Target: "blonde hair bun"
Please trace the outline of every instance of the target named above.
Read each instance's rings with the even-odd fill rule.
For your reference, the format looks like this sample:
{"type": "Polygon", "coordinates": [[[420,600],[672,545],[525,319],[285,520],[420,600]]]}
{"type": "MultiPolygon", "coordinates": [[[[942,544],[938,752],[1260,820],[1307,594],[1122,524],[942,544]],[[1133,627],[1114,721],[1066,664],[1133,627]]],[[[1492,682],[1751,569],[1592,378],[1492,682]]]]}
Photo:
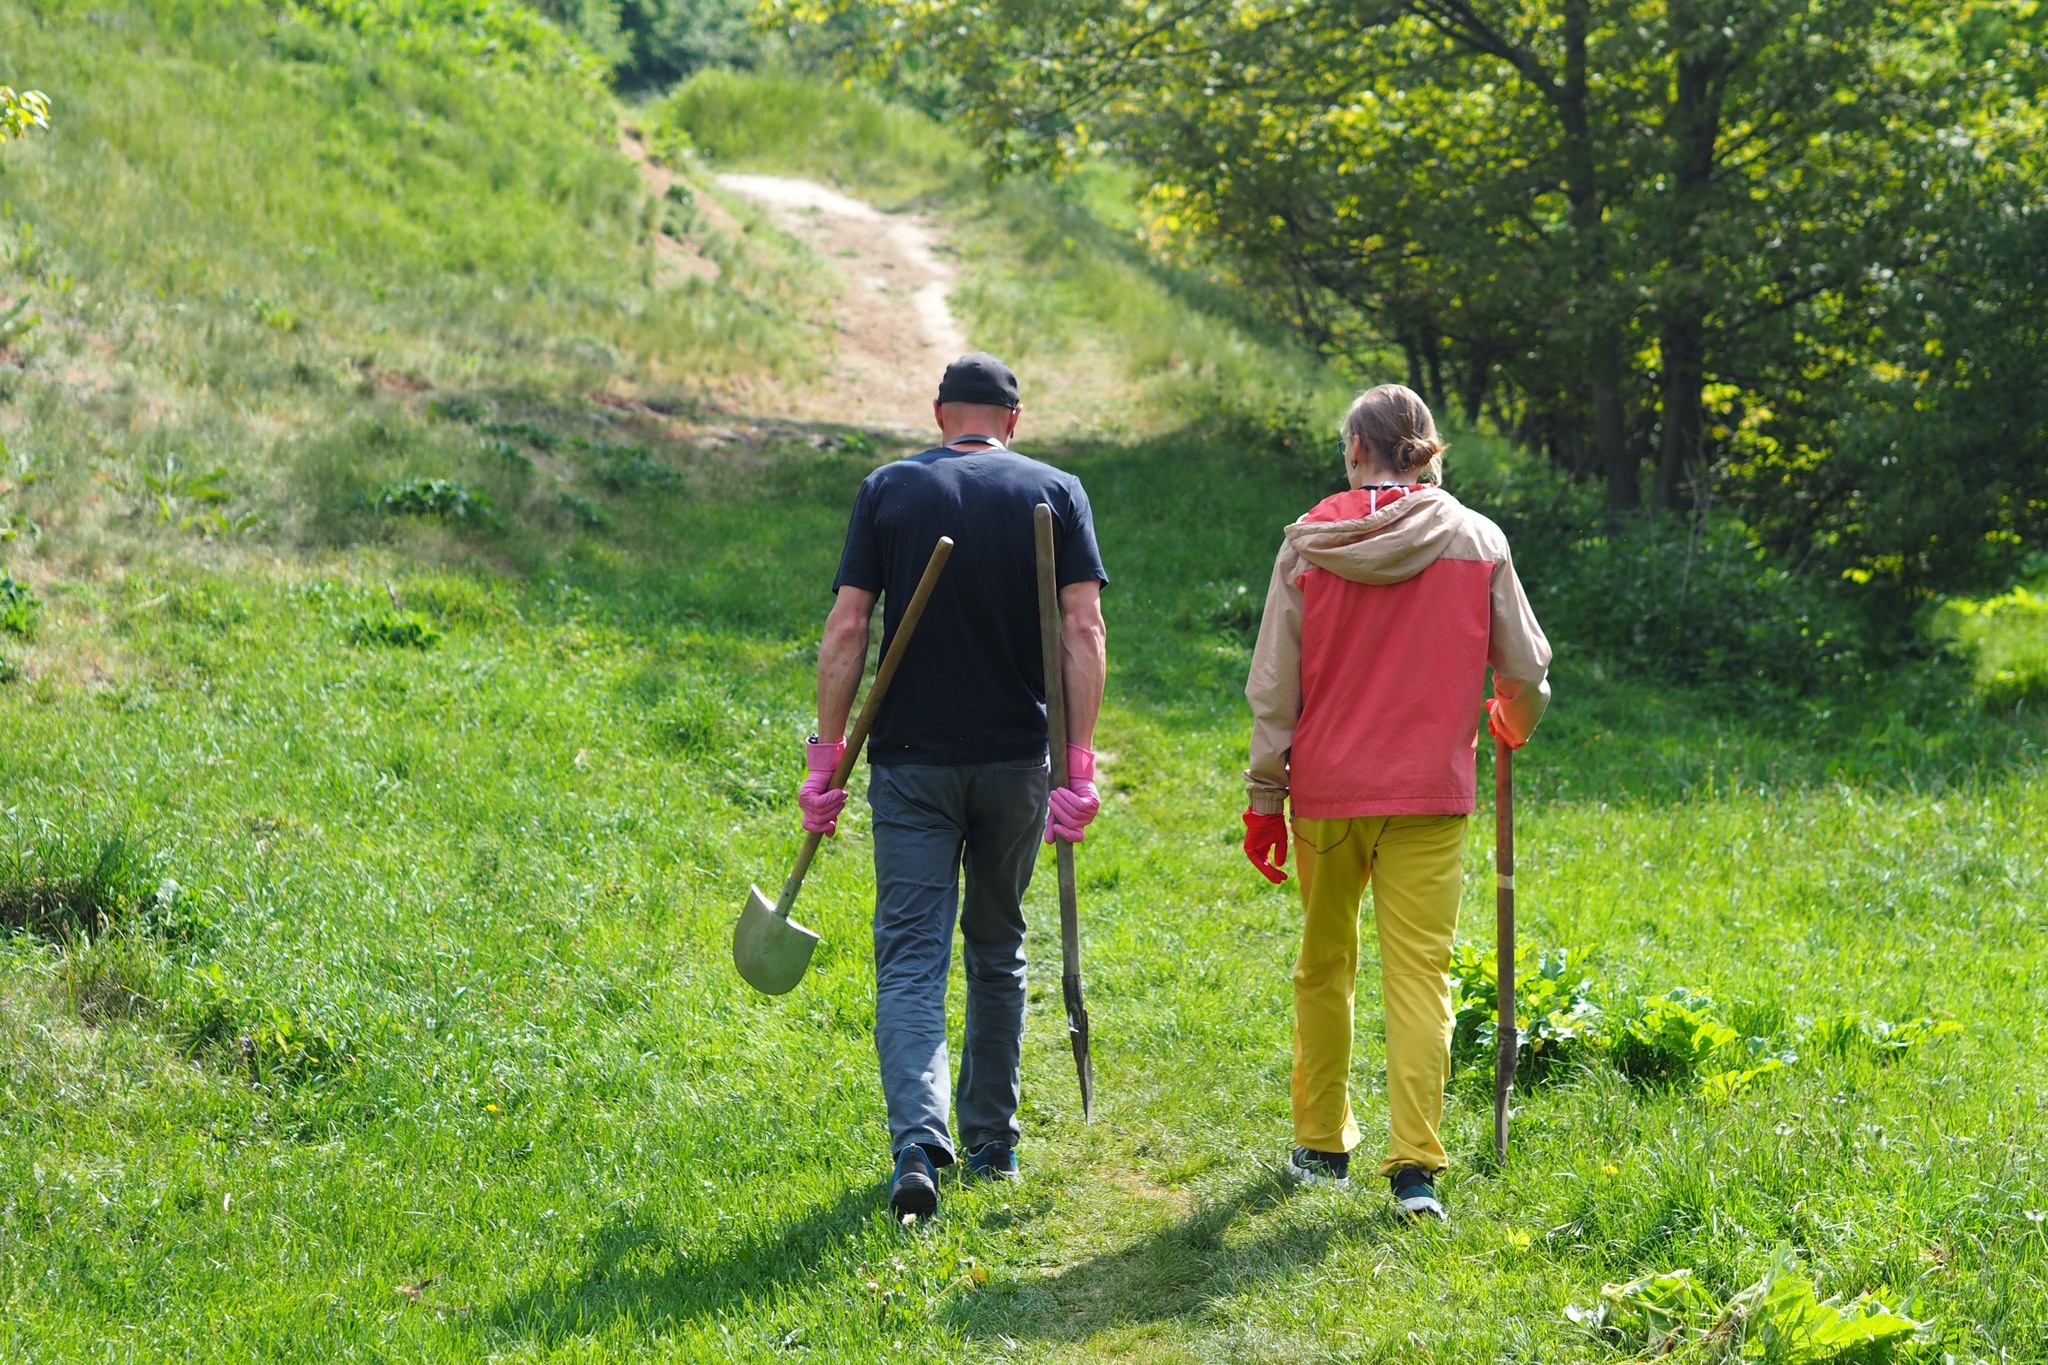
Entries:
{"type": "Polygon", "coordinates": [[[1384,384],[1365,391],[1352,404],[1343,423],[1347,442],[1354,439],[1379,454],[1404,477],[1417,476],[1424,482],[1442,483],[1442,455],[1448,447],[1437,431],[1432,414],[1421,397],[1403,384],[1384,384]]]}

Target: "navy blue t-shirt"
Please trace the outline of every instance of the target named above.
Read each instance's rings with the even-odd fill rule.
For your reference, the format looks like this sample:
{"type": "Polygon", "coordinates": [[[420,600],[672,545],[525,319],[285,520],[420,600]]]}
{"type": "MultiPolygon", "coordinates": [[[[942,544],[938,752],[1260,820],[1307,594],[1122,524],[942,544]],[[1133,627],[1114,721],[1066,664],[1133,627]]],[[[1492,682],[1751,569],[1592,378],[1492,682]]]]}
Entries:
{"type": "Polygon", "coordinates": [[[904,657],[868,742],[870,763],[951,766],[1043,758],[1047,741],[1034,538],[1034,508],[1044,502],[1054,511],[1056,575],[1061,586],[1092,580],[1106,582],[1085,491],[1077,477],[1003,448],[959,450],[939,447],[871,472],[858,492],[833,590],[849,586],[883,595],[885,652],[940,535],[953,537],[955,547],[904,657]]]}

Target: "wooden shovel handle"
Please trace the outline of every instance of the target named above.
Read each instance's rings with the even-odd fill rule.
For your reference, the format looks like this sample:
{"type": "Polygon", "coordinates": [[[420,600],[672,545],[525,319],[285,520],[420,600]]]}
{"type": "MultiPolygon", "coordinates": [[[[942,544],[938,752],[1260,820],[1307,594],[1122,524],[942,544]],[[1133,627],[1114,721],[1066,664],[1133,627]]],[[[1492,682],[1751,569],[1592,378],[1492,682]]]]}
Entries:
{"type": "MultiPolygon", "coordinates": [[[[859,715],[846,739],[844,751],[831,779],[831,790],[844,787],[875,721],[884,698],[955,544],[950,537],[940,536],[877,671],[859,715]]],[[[824,835],[808,831],[792,871],[774,908],[779,916],[787,919],[824,835]]]]}
{"type": "Polygon", "coordinates": [[[1497,996],[1495,1102],[1495,1140],[1497,1160],[1505,1161],[1508,1141],[1508,1114],[1519,1049],[1515,995],[1515,878],[1513,770],[1513,749],[1496,738],[1496,936],[1497,996]]]}

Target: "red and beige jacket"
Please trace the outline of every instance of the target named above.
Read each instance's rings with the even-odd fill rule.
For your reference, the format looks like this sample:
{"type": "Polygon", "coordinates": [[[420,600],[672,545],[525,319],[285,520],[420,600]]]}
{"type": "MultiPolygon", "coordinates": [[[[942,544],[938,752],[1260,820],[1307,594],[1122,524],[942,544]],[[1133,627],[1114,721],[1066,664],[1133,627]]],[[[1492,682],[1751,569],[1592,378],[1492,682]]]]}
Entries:
{"type": "Polygon", "coordinates": [[[1475,758],[1486,670],[1492,667],[1500,726],[1518,743],[1526,739],[1547,707],[1550,649],[1512,565],[1507,540],[1495,524],[1434,485],[1356,490],[1331,496],[1287,529],[1272,575],[1246,692],[1254,717],[1248,778],[1251,810],[1281,814],[1290,799],[1297,818],[1469,813],[1474,810],[1475,758]]]}

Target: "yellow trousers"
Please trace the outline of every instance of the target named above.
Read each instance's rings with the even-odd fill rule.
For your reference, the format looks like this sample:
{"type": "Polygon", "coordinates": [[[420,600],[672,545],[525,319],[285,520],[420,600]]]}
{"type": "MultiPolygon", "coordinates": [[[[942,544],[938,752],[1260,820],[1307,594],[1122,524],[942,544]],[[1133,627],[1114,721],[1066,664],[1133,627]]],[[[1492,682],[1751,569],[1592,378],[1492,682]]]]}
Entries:
{"type": "Polygon", "coordinates": [[[1293,977],[1296,1016],[1292,1094],[1296,1142],[1315,1151],[1351,1151],[1361,1140],[1348,1093],[1361,902],[1366,882],[1372,882],[1382,973],[1391,1141],[1381,1175],[1409,1165],[1438,1173],[1448,1165],[1439,1134],[1449,1070],[1453,1012],[1448,970],[1460,899],[1467,815],[1418,815],[1293,821],[1297,870],[1305,913],[1303,945],[1293,977]]]}

